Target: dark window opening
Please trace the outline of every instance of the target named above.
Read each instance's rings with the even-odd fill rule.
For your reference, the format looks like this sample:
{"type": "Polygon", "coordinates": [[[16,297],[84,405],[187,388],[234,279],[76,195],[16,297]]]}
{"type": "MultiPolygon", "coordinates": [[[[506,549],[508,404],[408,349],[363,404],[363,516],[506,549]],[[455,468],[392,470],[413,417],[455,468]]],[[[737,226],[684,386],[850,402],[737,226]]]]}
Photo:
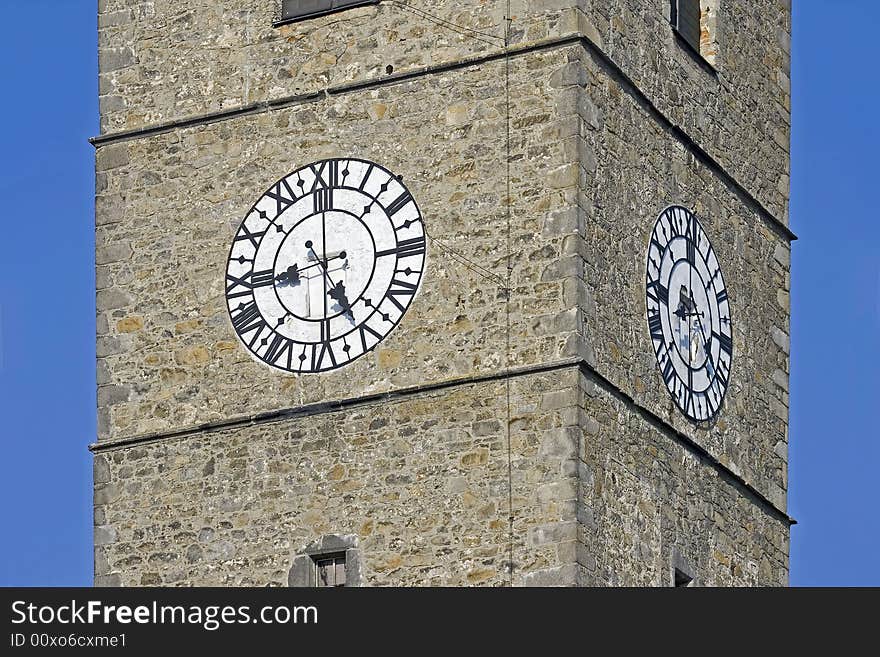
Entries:
{"type": "Polygon", "coordinates": [[[315,585],[319,587],[345,587],[346,583],[345,563],[346,559],[344,554],[339,554],[335,555],[329,555],[313,556],[315,567],[315,585]]]}
{"type": "Polygon", "coordinates": [[[677,32],[698,54],[700,51],[700,33],[701,35],[700,22],[701,12],[699,0],[672,0],[672,6],[671,21],[677,32]]]}
{"type": "Polygon", "coordinates": [[[280,18],[274,25],[283,24],[323,15],[359,6],[378,4],[380,0],[282,0],[280,18]]]}
{"type": "Polygon", "coordinates": [[[719,42],[719,22],[720,0],[671,0],[670,20],[676,35],[685,46],[688,51],[697,56],[698,61],[702,64],[708,64],[711,70],[715,70],[718,64],[719,42]]]}
{"type": "Polygon", "coordinates": [[[678,568],[674,568],[674,587],[678,588],[681,587],[689,587],[693,581],[693,577],[678,568]]]}

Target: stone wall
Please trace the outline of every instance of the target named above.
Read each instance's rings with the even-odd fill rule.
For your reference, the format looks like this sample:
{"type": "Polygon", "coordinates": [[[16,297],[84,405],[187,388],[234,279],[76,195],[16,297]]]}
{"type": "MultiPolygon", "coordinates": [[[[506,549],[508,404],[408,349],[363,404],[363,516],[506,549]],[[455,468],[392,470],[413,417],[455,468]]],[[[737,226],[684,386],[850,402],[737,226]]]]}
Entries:
{"type": "MultiPolygon", "coordinates": [[[[280,14],[281,0],[100,0],[99,5],[99,32],[102,132],[114,132],[318,90],[352,82],[387,79],[389,65],[396,74],[501,50],[504,43],[503,18],[507,3],[494,0],[412,0],[362,7],[273,28],[273,18],[280,14]],[[462,27],[454,29],[438,24],[439,19],[462,27]]],[[[576,24],[574,0],[546,2],[513,2],[517,42],[533,42],[574,32],[576,24]]]]}
{"type": "Polygon", "coordinates": [[[507,392],[504,380],[468,385],[279,422],[194,434],[105,451],[95,457],[96,584],[103,585],[286,585],[296,557],[327,536],[344,535],[357,545],[360,582],[365,585],[507,585],[509,553],[513,545],[514,585],[671,585],[673,554],[684,558],[703,585],[779,585],[787,583],[787,525],[782,516],[753,501],[743,490],[621,400],[571,367],[542,374],[514,376],[511,381],[510,479],[505,425],[507,392]],[[508,515],[513,515],[512,543],[508,515]]]}
{"type": "Polygon", "coordinates": [[[578,532],[578,584],[588,586],[672,586],[674,566],[684,563],[697,586],[783,586],[788,584],[789,525],[786,516],[754,498],[728,476],[723,467],[717,467],[669,433],[670,429],[627,399],[598,383],[592,376],[582,376],[580,381],[583,431],[579,452],[578,532]]]}
{"type": "Polygon", "coordinates": [[[681,46],[668,25],[668,0],[548,0],[514,3],[510,59],[510,206],[508,240],[505,63],[497,41],[506,2],[413,0],[410,4],[485,34],[451,32],[391,2],[273,29],[276,0],[100,0],[99,5],[102,133],[97,143],[96,225],[99,441],[95,449],[96,584],[287,584],[295,559],[335,535],[359,549],[358,570],[365,584],[507,584],[509,494],[512,498],[514,584],[669,585],[673,563],[689,563],[701,584],[744,585],[787,583],[787,468],[789,265],[787,222],[789,6],[786,1],[720,2],[714,70],[681,46]],[[308,161],[348,155],[372,159],[401,175],[418,202],[430,236],[424,285],[398,328],[374,351],[344,369],[318,376],[286,376],[252,360],[234,337],[223,300],[225,262],[234,232],[250,204],[274,181],[308,161]],[[683,203],[697,212],[720,258],[732,305],[735,345],[731,384],[717,422],[702,427],[688,423],[672,405],[656,366],[645,319],[644,266],[649,232],[658,213],[670,203],[683,203]],[[285,103],[176,126],[163,123],[285,98],[285,103]],[[515,368],[510,383],[510,473],[508,469],[506,367],[515,368]],[[504,300],[509,252],[511,284],[509,309],[504,300]],[[461,255],[488,271],[488,276],[462,264],[461,255]],[[259,415],[294,408],[272,422],[259,415]]]}
{"type": "Polygon", "coordinates": [[[511,382],[511,479],[508,475],[507,394],[505,381],[469,385],[280,422],[202,433],[102,452],[95,459],[96,584],[103,585],[286,585],[293,560],[310,544],[328,534],[357,536],[363,580],[367,585],[502,585],[507,583],[510,544],[509,499],[514,501],[514,584],[561,568],[570,583],[574,582],[576,455],[573,427],[577,421],[577,371],[572,369],[514,378],[511,382]]]}
{"type": "Polygon", "coordinates": [[[578,62],[572,62],[570,80],[578,79],[580,130],[581,194],[579,201],[583,239],[574,254],[564,256],[573,270],[583,268],[584,286],[578,296],[584,319],[585,355],[597,371],[637,401],[710,451],[735,473],[751,483],[782,510],[786,509],[790,286],[790,248],[787,238],[734,188],[728,185],[648,113],[636,94],[621,88],[600,60],[585,51],[578,62]],[[716,423],[694,425],[680,413],[661,380],[647,327],[644,277],[647,248],[655,220],[666,206],[679,203],[696,211],[720,261],[731,302],[734,350],[729,390],[716,423]]]}
{"type": "MultiPolygon", "coordinates": [[[[507,236],[504,126],[505,106],[503,61],[326,100],[99,147],[96,208],[99,438],[103,440],[165,430],[275,409],[500,371],[506,362],[506,308],[502,286],[506,272],[507,236]],[[347,155],[369,158],[402,175],[419,205],[429,232],[427,272],[419,295],[396,331],[375,350],[344,369],[318,376],[287,377],[252,360],[237,342],[226,311],[223,274],[230,243],[245,212],[270,184],[299,166],[321,158],[347,155]],[[449,248],[497,276],[489,279],[449,253],[449,248]]],[[[579,168],[566,131],[577,130],[576,107],[560,94],[560,71],[577,46],[526,55],[511,61],[512,120],[511,323],[511,365],[553,362],[574,353],[578,321],[574,291],[575,272],[561,271],[557,264],[569,233],[564,219],[575,205],[579,168]]]]}
{"type": "MultiPolygon", "coordinates": [[[[353,82],[376,81],[398,74],[497,52],[503,48],[505,0],[425,0],[391,1],[275,28],[271,25],[281,0],[99,0],[100,98],[102,133],[135,129],[208,112],[224,111],[279,98],[318,91],[353,82]]],[[[790,90],[790,0],[742,0],[720,3],[717,25],[715,69],[702,64],[678,42],[669,24],[670,0],[514,0],[511,4],[511,45],[521,47],[571,36],[585,37],[606,53],[665,114],[718,160],[780,219],[787,221],[790,90]]]]}
{"type": "Polygon", "coordinates": [[[602,49],[663,114],[715,159],[778,219],[788,224],[790,105],[790,64],[791,0],[724,0],[703,5],[717,5],[714,68],[705,65],[679,42],[669,25],[671,0],[579,0],[580,30],[602,49]]]}

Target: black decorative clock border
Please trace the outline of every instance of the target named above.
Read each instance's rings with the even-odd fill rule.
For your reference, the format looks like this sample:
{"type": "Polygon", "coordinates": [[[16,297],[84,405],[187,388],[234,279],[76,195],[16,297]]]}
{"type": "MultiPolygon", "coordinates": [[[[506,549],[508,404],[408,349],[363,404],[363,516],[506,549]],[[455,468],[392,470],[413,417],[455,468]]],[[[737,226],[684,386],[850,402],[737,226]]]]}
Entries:
{"type": "Polygon", "coordinates": [[[699,220],[699,216],[687,207],[680,204],[672,204],[665,207],[659,212],[651,225],[649,236],[653,236],[659,221],[669,212],[677,209],[681,210],[694,219],[700,227],[718,264],[719,273],[723,286],[728,307],[728,315],[730,330],[729,355],[730,365],[727,372],[728,379],[720,400],[714,411],[705,418],[695,418],[682,408],[677,397],[666,383],[663,373],[663,368],[660,362],[660,355],[662,347],[655,346],[651,334],[649,321],[651,313],[648,300],[647,288],[652,280],[648,271],[650,259],[650,239],[645,261],[645,308],[649,338],[653,349],[658,372],[668,395],[676,407],[689,422],[698,425],[713,425],[717,422],[719,414],[724,405],[730,385],[730,376],[734,367],[733,322],[733,310],[727,294],[727,289],[718,255],[711,240],[699,220]]]}
{"type": "MultiPolygon", "coordinates": [[[[245,214],[236,231],[236,235],[248,217],[257,209],[257,205],[266,197],[271,195],[283,181],[298,171],[308,168],[314,169],[332,162],[339,163],[356,162],[367,166],[367,172],[364,177],[365,182],[373,168],[377,169],[398,182],[408,193],[409,199],[415,206],[419,221],[422,225],[423,236],[421,240],[422,264],[411,300],[389,329],[381,335],[373,345],[367,349],[362,329],[360,335],[364,349],[357,357],[317,370],[302,370],[303,359],[299,369],[291,369],[279,366],[262,358],[252,347],[239,333],[235,328],[227,293],[224,293],[224,305],[233,330],[238,340],[260,363],[285,373],[299,375],[320,374],[336,370],[351,364],[359,358],[373,351],[396,330],[420,290],[428,260],[427,239],[427,231],[424,227],[424,217],[415,198],[403,182],[403,175],[395,174],[383,165],[358,157],[336,157],[318,160],[296,168],[280,178],[262,192],[245,214]]],[[[378,306],[372,306],[372,312],[361,322],[349,331],[331,339],[345,338],[357,331],[379,312],[378,306]]],[[[285,338],[293,344],[304,347],[303,354],[311,346],[314,355],[314,347],[324,343],[301,342],[291,338],[285,338]]],[[[237,241],[233,238],[225,263],[227,270],[237,241]]],[[[361,188],[341,184],[334,187],[338,189],[347,189],[366,194],[361,188]]],[[[267,326],[271,326],[257,304],[256,299],[252,296],[252,302],[267,326]]],[[[388,213],[388,206],[382,204],[377,197],[371,197],[374,203],[382,207],[383,212],[388,213]]],[[[311,191],[294,199],[295,202],[315,192],[311,191]]],[[[384,293],[383,300],[387,295],[393,282],[393,277],[384,293]]],[[[373,329],[367,327],[367,332],[377,336],[373,329]]],[[[274,225],[282,210],[270,223],[274,225]]],[[[291,356],[288,360],[292,362],[293,351],[291,347],[291,356]]],[[[255,248],[255,257],[258,247],[259,242],[255,248]]]]}

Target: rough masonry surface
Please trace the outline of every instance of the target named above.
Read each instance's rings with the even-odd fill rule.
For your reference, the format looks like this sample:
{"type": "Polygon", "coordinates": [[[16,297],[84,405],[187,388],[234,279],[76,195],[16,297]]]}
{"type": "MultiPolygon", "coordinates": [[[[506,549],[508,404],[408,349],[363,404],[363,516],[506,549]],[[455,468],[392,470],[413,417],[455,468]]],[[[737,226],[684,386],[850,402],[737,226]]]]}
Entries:
{"type": "Polygon", "coordinates": [[[416,0],[408,4],[458,26],[454,31],[389,2],[275,28],[275,0],[100,0],[99,5],[101,135],[96,141],[96,280],[99,432],[95,458],[95,583],[113,585],[283,585],[304,581],[295,566],[335,540],[354,556],[351,576],[363,585],[671,585],[674,563],[686,562],[706,585],[781,585],[788,579],[787,485],[790,253],[787,233],[790,5],[784,0],[722,2],[714,23],[716,53],[711,66],[683,47],[670,28],[668,0],[547,0],[511,3],[510,57],[503,57],[505,2],[416,0]],[[418,201],[429,234],[427,271],[420,292],[398,328],[373,352],[340,371],[303,377],[284,375],[252,360],[234,336],[224,304],[224,269],[231,239],[244,214],[271,183],[300,166],[324,157],[369,158],[400,174],[418,201]],[[698,214],[721,261],[732,304],[735,354],[727,398],[715,423],[695,426],[676,410],[660,379],[645,321],[644,265],[650,230],[664,206],[684,203],[698,214]],[[300,407],[313,409],[296,417],[248,424],[247,418],[300,407]]]}

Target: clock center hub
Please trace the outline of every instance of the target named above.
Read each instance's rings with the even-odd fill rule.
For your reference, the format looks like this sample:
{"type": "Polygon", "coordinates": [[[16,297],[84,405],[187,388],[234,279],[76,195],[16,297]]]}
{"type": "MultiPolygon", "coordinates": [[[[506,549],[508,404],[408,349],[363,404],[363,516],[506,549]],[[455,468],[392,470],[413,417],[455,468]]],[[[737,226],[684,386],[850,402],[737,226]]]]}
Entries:
{"type": "Polygon", "coordinates": [[[273,267],[276,278],[275,291],[280,302],[293,317],[307,321],[319,321],[351,312],[327,294],[341,285],[348,299],[355,299],[370,285],[375,269],[375,243],[370,232],[358,217],[344,210],[330,210],[323,213],[311,215],[297,223],[286,235],[276,254],[273,267]],[[291,283],[282,274],[295,265],[299,279],[291,283]]]}
{"type": "Polygon", "coordinates": [[[703,367],[708,357],[709,351],[707,347],[711,340],[712,319],[710,302],[707,295],[705,283],[698,268],[693,266],[686,260],[679,260],[673,267],[669,279],[669,296],[670,302],[667,308],[669,325],[674,335],[676,349],[683,362],[689,365],[691,369],[697,370],[703,367]]]}

